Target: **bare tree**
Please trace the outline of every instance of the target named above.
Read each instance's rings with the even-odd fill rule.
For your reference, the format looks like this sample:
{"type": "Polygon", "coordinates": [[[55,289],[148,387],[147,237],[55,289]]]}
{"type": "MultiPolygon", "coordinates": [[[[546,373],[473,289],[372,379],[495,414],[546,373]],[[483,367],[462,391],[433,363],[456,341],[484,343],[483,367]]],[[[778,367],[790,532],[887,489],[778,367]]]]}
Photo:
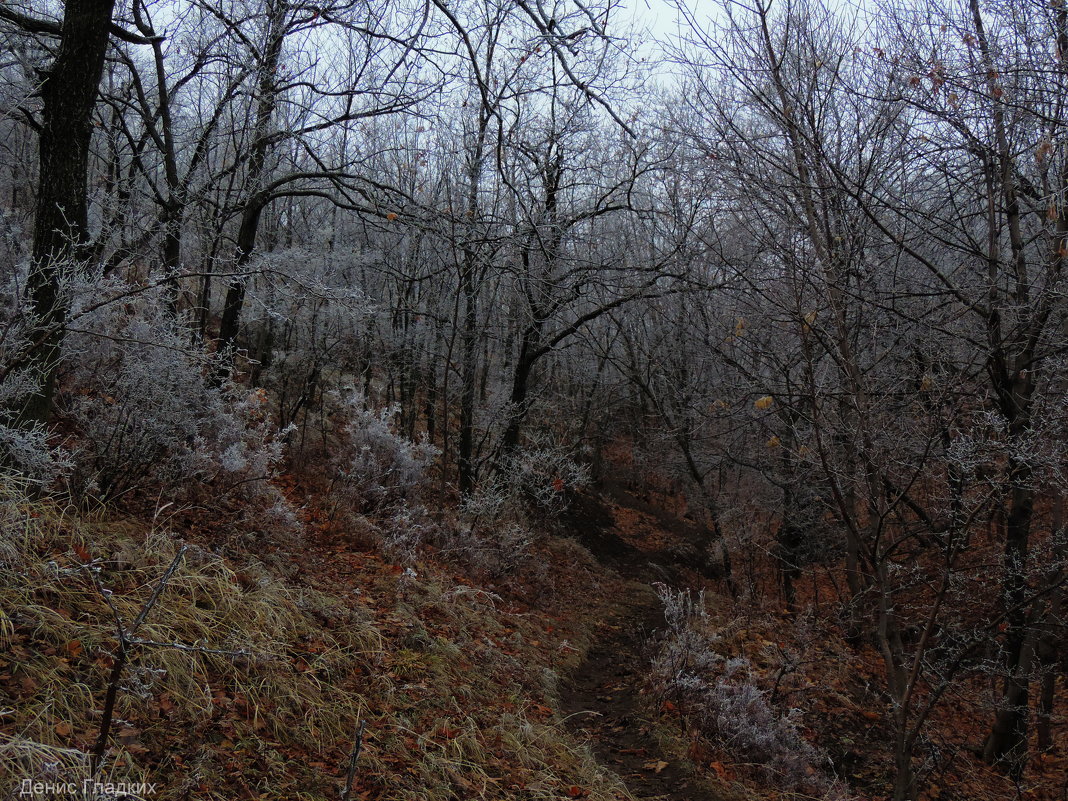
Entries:
{"type": "Polygon", "coordinates": [[[28,424],[45,422],[51,411],[56,366],[66,311],[59,290],[67,273],[84,265],[90,238],[88,215],[88,174],[90,146],[93,134],[92,120],[108,46],[113,33],[142,44],[145,40],[117,27],[113,22],[114,0],[74,0],[65,4],[62,22],[22,13],[5,5],[0,19],[28,33],[58,38],[58,47],[38,89],[42,102],[39,122],[34,122],[39,134],[39,156],[32,259],[27,286],[28,303],[32,324],[28,337],[32,354],[29,364],[41,374],[41,389],[32,395],[20,411],[20,419],[28,424]]]}

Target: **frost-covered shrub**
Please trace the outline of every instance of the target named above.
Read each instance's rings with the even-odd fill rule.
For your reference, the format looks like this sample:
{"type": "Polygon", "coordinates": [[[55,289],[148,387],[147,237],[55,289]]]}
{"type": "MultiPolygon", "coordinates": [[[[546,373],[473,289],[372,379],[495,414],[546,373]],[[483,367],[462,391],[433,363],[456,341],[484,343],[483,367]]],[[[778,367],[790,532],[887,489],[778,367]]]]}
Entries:
{"type": "Polygon", "coordinates": [[[545,446],[517,450],[503,459],[495,473],[461,501],[456,525],[441,537],[442,550],[477,571],[495,579],[528,567],[532,548],[547,534],[548,527],[567,507],[567,494],[588,482],[587,470],[574,462],[564,448],[545,446]]]}
{"type": "Polygon", "coordinates": [[[568,494],[589,483],[589,468],[576,463],[568,449],[549,443],[536,442],[526,447],[517,449],[501,457],[496,470],[464,503],[465,513],[475,527],[484,522],[506,520],[535,525],[550,523],[566,510],[569,500],[568,494]]]}
{"type": "Polygon", "coordinates": [[[521,501],[529,514],[536,518],[555,519],[567,508],[568,493],[589,484],[589,469],[575,461],[570,450],[561,446],[545,443],[534,443],[527,447],[518,449],[503,458],[496,478],[492,483],[495,492],[504,496],[507,502],[521,501]]]}
{"type": "Polygon", "coordinates": [[[485,483],[461,501],[456,526],[442,548],[445,552],[459,558],[465,564],[477,571],[494,578],[515,572],[526,562],[530,549],[538,540],[537,526],[529,519],[518,491],[520,484],[505,480],[485,483]]]}
{"type": "Polygon", "coordinates": [[[768,780],[785,789],[810,793],[826,799],[841,798],[845,789],[821,770],[828,758],[799,734],[799,710],[790,710],[783,715],[772,707],[748,660],[742,658],[726,659],[715,648],[719,638],[710,628],[702,594],[693,597],[689,591],[676,591],[659,584],[657,590],[663,604],[667,626],[664,639],[652,661],[649,684],[657,694],[675,704],[690,726],[702,736],[725,750],[740,762],[758,765],[768,780]]]}
{"type": "Polygon", "coordinates": [[[50,445],[46,428],[38,423],[30,427],[16,423],[16,410],[38,389],[38,383],[28,371],[19,371],[8,375],[0,385],[0,465],[19,474],[22,478],[42,487],[48,487],[71,468],[70,462],[62,451],[50,445]]]}
{"type": "Polygon", "coordinates": [[[539,535],[530,527],[519,522],[502,519],[480,526],[472,525],[470,505],[465,504],[461,511],[461,518],[456,528],[449,531],[440,541],[443,554],[457,559],[473,570],[492,578],[498,578],[515,572],[525,566],[529,559],[531,547],[539,540],[539,535]]]}
{"type": "MultiPolygon", "coordinates": [[[[12,276],[0,286],[0,371],[4,372],[0,385],[0,468],[41,488],[49,487],[70,468],[66,454],[50,440],[46,428],[39,424],[30,425],[17,421],[21,411],[39,389],[43,377],[38,369],[18,366],[27,364],[27,356],[32,351],[31,342],[34,322],[26,307],[23,288],[29,264],[23,263],[16,267],[12,276]]],[[[8,222],[0,211],[0,223],[8,222]]]]}
{"type": "Polygon", "coordinates": [[[333,459],[333,467],[342,486],[352,498],[370,509],[416,499],[426,472],[438,454],[438,450],[426,442],[413,442],[393,432],[390,421],[397,411],[395,407],[373,410],[366,408],[363,396],[355,391],[335,396],[332,403],[342,421],[338,433],[338,443],[333,459]]]}
{"type": "MultiPolygon", "coordinates": [[[[375,308],[355,277],[356,271],[373,261],[373,256],[354,253],[347,249],[334,250],[308,249],[299,246],[279,249],[261,255],[263,271],[249,282],[246,299],[247,319],[244,325],[250,372],[257,384],[269,390],[279,424],[300,423],[316,419],[322,410],[323,392],[338,376],[362,373],[364,359],[369,356],[368,329],[375,317],[375,308]]],[[[291,438],[292,453],[302,455],[309,442],[303,436],[291,438]]]]}
{"type": "Polygon", "coordinates": [[[281,459],[283,445],[267,413],[265,395],[217,379],[214,360],[188,344],[189,336],[168,314],[161,293],[146,291],[119,302],[133,288],[114,281],[89,283],[75,298],[71,315],[77,322],[64,342],[59,407],[76,432],[70,485],[73,496],[107,501],[148,488],[176,498],[196,497],[196,486],[211,485],[214,498],[235,491],[258,502],[268,513],[288,516],[287,504],[266,482],[281,459]],[[98,305],[110,293],[116,301],[98,305]]]}
{"type": "Polygon", "coordinates": [[[382,552],[397,564],[408,565],[414,564],[417,558],[419,548],[425,543],[436,539],[440,529],[429,516],[423,507],[404,507],[399,508],[383,525],[382,552]]]}

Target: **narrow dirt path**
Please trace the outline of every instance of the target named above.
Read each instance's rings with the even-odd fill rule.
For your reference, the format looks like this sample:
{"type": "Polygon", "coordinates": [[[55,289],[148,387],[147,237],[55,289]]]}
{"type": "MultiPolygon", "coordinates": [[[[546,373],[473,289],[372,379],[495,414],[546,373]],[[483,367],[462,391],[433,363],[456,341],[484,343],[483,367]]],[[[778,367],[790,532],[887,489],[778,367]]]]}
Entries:
{"type": "Polygon", "coordinates": [[[600,763],[620,776],[635,798],[662,801],[719,801],[720,797],[681,754],[670,752],[656,735],[640,690],[643,684],[650,636],[664,625],[660,604],[651,584],[659,581],[676,586],[692,585],[700,581],[690,568],[697,563],[695,539],[701,535],[692,525],[649,512],[647,505],[617,486],[606,490],[615,508],[643,514],[678,547],[667,550],[642,550],[622,535],[608,502],[603,498],[581,497],[569,523],[577,538],[592,551],[597,559],[627,580],[625,597],[620,597],[615,616],[600,623],[598,638],[590,648],[584,661],[566,681],[560,704],[572,730],[588,739],[600,763]]]}

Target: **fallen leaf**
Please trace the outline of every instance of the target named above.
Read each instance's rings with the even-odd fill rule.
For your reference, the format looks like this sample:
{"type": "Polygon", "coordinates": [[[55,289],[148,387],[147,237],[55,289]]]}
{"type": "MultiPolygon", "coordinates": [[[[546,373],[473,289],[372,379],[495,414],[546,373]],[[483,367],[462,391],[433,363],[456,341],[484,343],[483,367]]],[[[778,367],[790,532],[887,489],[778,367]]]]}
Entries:
{"type": "Polygon", "coordinates": [[[130,727],[127,727],[120,729],[116,736],[119,742],[125,745],[133,744],[137,739],[140,734],[140,730],[130,727]]]}

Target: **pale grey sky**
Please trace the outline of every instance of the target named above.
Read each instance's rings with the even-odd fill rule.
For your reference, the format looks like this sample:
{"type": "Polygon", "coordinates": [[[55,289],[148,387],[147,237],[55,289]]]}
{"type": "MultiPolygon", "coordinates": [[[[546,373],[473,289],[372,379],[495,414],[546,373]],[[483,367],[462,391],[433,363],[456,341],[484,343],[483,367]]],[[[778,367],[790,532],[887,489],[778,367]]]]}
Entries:
{"type": "Polygon", "coordinates": [[[677,31],[677,19],[678,15],[674,4],[668,0],[627,0],[626,4],[628,12],[636,27],[648,29],[655,36],[659,38],[669,36],[677,31]]]}

